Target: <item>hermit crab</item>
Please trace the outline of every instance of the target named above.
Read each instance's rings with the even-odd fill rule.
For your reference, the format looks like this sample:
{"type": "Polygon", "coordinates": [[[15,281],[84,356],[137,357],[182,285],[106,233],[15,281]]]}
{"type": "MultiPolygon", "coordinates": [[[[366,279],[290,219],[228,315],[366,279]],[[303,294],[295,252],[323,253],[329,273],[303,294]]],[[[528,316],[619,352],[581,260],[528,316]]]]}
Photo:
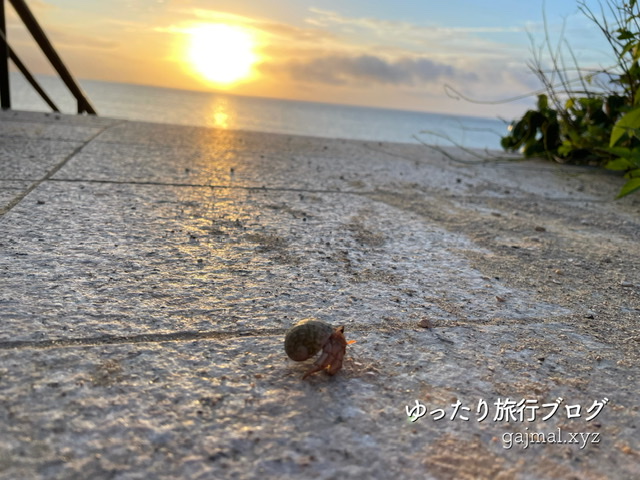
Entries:
{"type": "Polygon", "coordinates": [[[285,340],[285,351],[290,358],[295,361],[303,361],[309,359],[322,349],[322,353],[314,363],[314,367],[304,375],[303,379],[319,371],[326,370],[329,375],[335,375],[341,368],[347,345],[356,342],[352,341],[347,342],[344,336],[344,326],[334,327],[322,321],[312,318],[308,318],[300,321],[287,332],[285,340]]]}

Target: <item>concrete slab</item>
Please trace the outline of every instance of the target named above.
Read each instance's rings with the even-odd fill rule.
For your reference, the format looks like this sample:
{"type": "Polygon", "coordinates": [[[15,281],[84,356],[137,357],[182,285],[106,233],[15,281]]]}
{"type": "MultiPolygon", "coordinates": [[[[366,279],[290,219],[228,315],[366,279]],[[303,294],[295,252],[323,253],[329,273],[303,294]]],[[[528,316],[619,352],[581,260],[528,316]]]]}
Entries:
{"type": "MultiPolygon", "coordinates": [[[[638,471],[631,448],[636,442],[634,399],[613,380],[610,367],[598,366],[595,359],[585,365],[581,354],[573,349],[540,362],[532,350],[518,351],[518,344],[540,334],[558,335],[562,330],[553,325],[532,325],[516,330],[511,327],[451,328],[436,336],[433,331],[410,329],[349,335],[358,339],[342,372],[331,380],[319,375],[303,382],[299,378],[308,367],[282,359],[281,336],[221,337],[208,340],[153,342],[0,351],[3,404],[0,466],[5,478],[45,477],[50,478],[149,478],[365,478],[527,478],[633,478],[638,471]],[[498,421],[498,404],[508,397],[517,401],[525,398],[540,409],[536,421],[498,421]],[[590,422],[584,409],[581,418],[567,418],[566,406],[581,405],[585,409],[609,397],[602,413],[590,422]],[[544,432],[550,443],[518,442],[517,432],[544,432]],[[416,407],[416,399],[430,412],[412,422],[405,411],[416,407]],[[578,380],[586,371],[598,380],[587,387],[578,380]],[[545,422],[546,415],[561,396],[559,412],[545,422]],[[503,352],[492,347],[495,338],[504,343],[503,352]],[[458,416],[451,420],[459,400],[458,416]]],[[[580,341],[566,344],[580,348],[580,341]]]]}
{"type": "Polygon", "coordinates": [[[19,234],[6,236],[3,242],[6,255],[0,258],[0,268],[19,285],[0,293],[0,303],[9,317],[0,328],[0,341],[104,335],[135,335],[180,330],[284,328],[296,315],[337,317],[349,327],[367,316],[367,324],[406,322],[426,314],[435,319],[455,319],[451,309],[465,311],[469,319],[485,322],[497,316],[523,319],[566,314],[569,310],[538,301],[523,291],[517,292],[473,269],[460,251],[474,250],[487,255],[462,236],[434,227],[413,213],[403,213],[362,196],[331,193],[322,195],[268,190],[92,183],[55,181],[41,186],[5,216],[4,227],[19,234]],[[513,298],[508,304],[496,302],[496,296],[513,298]]]}
{"type": "Polygon", "coordinates": [[[85,144],[108,126],[119,123],[114,120],[89,117],[83,120],[72,116],[55,114],[43,114],[32,112],[23,112],[3,111],[0,116],[0,213],[4,213],[19,201],[41,181],[51,175],[85,144]]]}
{"type": "Polygon", "coordinates": [[[0,211],[4,210],[9,205],[19,200],[24,192],[29,188],[32,182],[26,181],[12,181],[0,180],[0,211]]]}
{"type": "Polygon", "coordinates": [[[317,138],[281,136],[254,132],[238,132],[199,128],[136,123],[116,125],[105,132],[70,161],[68,168],[56,174],[55,178],[129,182],[176,183],[188,185],[203,185],[367,192],[376,189],[396,190],[412,185],[438,194],[509,197],[533,194],[563,200],[608,200],[621,183],[619,177],[609,176],[590,168],[569,168],[537,161],[491,160],[484,161],[459,150],[446,149],[441,152],[423,146],[343,140],[329,141],[317,138]],[[594,177],[598,179],[599,189],[592,188],[594,177]],[[454,153],[454,162],[445,156],[454,153]]]}
{"type": "Polygon", "coordinates": [[[39,180],[49,171],[62,162],[83,144],[76,142],[42,139],[37,140],[20,137],[9,136],[2,139],[0,150],[0,179],[7,181],[16,180],[29,180],[34,181],[39,180]]]}
{"type": "MultiPolygon", "coordinates": [[[[74,150],[62,160],[39,170],[22,194],[11,199],[0,221],[0,478],[409,478],[448,479],[635,478],[640,476],[638,424],[640,313],[639,200],[612,201],[623,179],[588,169],[557,168],[540,162],[476,163],[464,152],[435,153],[421,146],[308,138],[112,121],[85,117],[1,113],[0,141],[28,138],[40,145],[74,144],[74,150]],[[310,364],[290,362],[283,350],[284,333],[292,323],[309,315],[345,327],[350,344],[344,368],[333,378],[321,373],[301,381],[310,364]],[[29,125],[5,135],[1,124],[17,117],[29,125]],[[32,125],[49,122],[59,130],[40,129],[52,138],[41,137],[32,125]]],[[[26,187],[18,178],[4,178],[7,191],[26,187]]],[[[37,171],[40,156],[26,171],[37,171]]],[[[20,141],[6,151],[20,151],[20,141]]]]}

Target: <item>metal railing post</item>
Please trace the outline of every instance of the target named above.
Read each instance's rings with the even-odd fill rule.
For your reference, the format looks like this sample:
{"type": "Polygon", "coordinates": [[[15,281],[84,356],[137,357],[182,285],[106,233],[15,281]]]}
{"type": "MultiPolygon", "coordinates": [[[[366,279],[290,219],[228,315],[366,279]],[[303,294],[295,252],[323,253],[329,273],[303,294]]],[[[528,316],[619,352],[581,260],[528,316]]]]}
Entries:
{"type": "Polygon", "coordinates": [[[86,97],[84,93],[75,81],[47,37],[28,7],[24,0],[9,0],[17,13],[31,34],[68,88],[77,100],[78,109],[78,113],[83,113],[96,114],[95,110],[86,97]]]}
{"type": "MultiPolygon", "coordinates": [[[[9,45],[4,41],[0,41],[0,106],[3,110],[11,108],[9,81],[9,45]]],[[[0,0],[0,33],[4,39],[6,37],[6,28],[4,4],[4,0],[0,0]]]]}
{"type": "Polygon", "coordinates": [[[18,68],[25,78],[40,95],[43,100],[48,104],[53,111],[59,112],[58,108],[48,96],[44,90],[39,84],[9,45],[4,35],[0,31],[0,39],[2,44],[6,45],[8,51],[9,57],[16,67],[18,68]]]}

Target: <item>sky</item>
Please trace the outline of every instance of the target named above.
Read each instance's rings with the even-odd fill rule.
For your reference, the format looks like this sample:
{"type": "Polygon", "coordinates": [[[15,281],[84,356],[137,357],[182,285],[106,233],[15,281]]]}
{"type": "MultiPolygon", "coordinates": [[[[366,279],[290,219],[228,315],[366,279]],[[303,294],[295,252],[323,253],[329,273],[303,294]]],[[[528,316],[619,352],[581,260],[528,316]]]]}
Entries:
{"type": "MultiPolygon", "coordinates": [[[[553,42],[565,37],[582,66],[603,66],[610,58],[596,26],[578,11],[578,0],[448,0],[444,2],[423,0],[219,0],[26,0],[62,58],[76,78],[138,84],[276,98],[470,115],[514,117],[533,105],[533,97],[505,103],[490,103],[537,91],[542,86],[526,65],[532,58],[532,40],[536,46],[544,45],[545,25],[553,42]],[[229,26],[246,34],[251,42],[252,63],[240,79],[224,85],[206,77],[203,56],[226,55],[240,60],[241,54],[235,50],[236,39],[200,41],[198,61],[193,54],[194,30],[210,24],[229,26]],[[451,88],[484,104],[456,98],[451,88]],[[214,43],[223,47],[217,54],[214,43]]],[[[54,73],[7,2],[7,40],[33,73],[54,73]]],[[[584,2],[599,13],[598,1],[584,2]]],[[[232,60],[215,60],[218,67],[232,60]]]]}

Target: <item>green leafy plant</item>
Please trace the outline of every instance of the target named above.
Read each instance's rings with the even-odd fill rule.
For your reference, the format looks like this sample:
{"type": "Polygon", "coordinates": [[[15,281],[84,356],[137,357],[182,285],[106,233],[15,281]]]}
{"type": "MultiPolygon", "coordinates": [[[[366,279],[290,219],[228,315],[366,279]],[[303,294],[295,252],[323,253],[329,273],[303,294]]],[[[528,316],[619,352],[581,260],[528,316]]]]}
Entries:
{"type": "Polygon", "coordinates": [[[609,20],[603,9],[599,18],[581,1],[579,5],[581,11],[598,26],[611,48],[615,62],[613,66],[595,71],[581,70],[569,46],[561,43],[554,49],[546,30],[546,50],[533,48],[534,58],[529,66],[545,86],[546,94],[539,95],[536,109],[527,111],[521,119],[511,124],[509,134],[503,137],[501,142],[503,149],[522,152],[527,157],[536,156],[563,163],[598,166],[623,172],[627,181],[619,193],[618,198],[640,190],[640,8],[636,0],[608,0],[609,20]],[[570,51],[573,66],[569,69],[562,53],[563,46],[570,51]],[[551,68],[543,68],[545,52],[548,56],[551,68]]]}

